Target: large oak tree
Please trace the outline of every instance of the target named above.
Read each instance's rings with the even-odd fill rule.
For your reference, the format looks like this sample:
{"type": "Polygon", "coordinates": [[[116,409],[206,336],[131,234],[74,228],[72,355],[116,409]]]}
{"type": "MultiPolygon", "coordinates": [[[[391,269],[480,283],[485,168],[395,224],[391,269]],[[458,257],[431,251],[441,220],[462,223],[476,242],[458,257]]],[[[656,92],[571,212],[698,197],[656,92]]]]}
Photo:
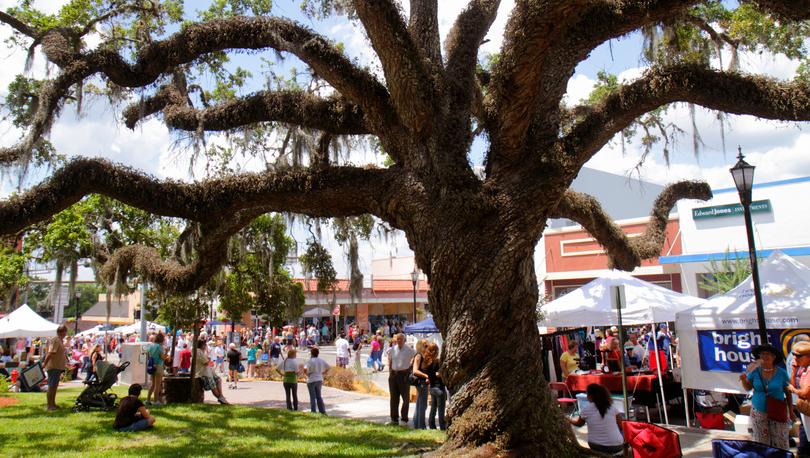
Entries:
{"type": "MultiPolygon", "coordinates": [[[[263,212],[292,212],[317,217],[342,217],[371,214],[404,232],[431,284],[430,305],[445,340],[443,376],[453,395],[448,436],[442,451],[514,451],[523,456],[571,456],[577,447],[542,378],[538,333],[534,319],[538,293],[532,254],[549,218],[566,217],[581,223],[607,250],[613,267],[628,270],[659,254],[668,213],[679,198],[709,199],[708,185],[685,181],[668,186],[655,203],[646,234],[629,240],[592,198],[568,189],[584,164],[618,133],[644,115],[676,101],[729,113],[796,121],[810,120],[810,87],[803,81],[786,82],[717,68],[695,59],[661,59],[634,82],[613,87],[592,103],[567,108],[562,102],[570,76],[598,45],[635,31],[666,25],[678,35],[681,23],[720,45],[739,46],[743,42],[716,28],[712,17],[699,15],[720,3],[683,0],[518,0],[509,18],[502,48],[492,68],[478,68],[479,48],[498,11],[498,0],[471,0],[455,22],[441,49],[436,0],[411,0],[408,19],[393,0],[320,1],[325,10],[337,3],[362,25],[381,64],[382,75],[376,75],[345,56],[341,48],[300,23],[264,14],[262,8],[236,8],[227,15],[212,14],[173,33],[165,33],[160,18],[177,16],[177,1],[93,1],[92,8],[60,24],[22,8],[0,14],[0,20],[16,31],[15,40],[40,50],[59,71],[45,82],[18,82],[35,108],[16,114],[26,119],[27,134],[17,145],[0,150],[0,162],[9,166],[49,153],[43,138],[66,101],[80,99],[83,85],[94,79],[118,91],[138,90],[144,97],[121,112],[129,128],[154,115],[172,129],[194,133],[219,132],[272,123],[321,133],[307,166],[275,168],[263,173],[243,173],[188,184],[158,179],[102,160],[73,159],[36,187],[0,203],[0,234],[14,234],[64,209],[90,193],[102,194],[155,214],[183,218],[199,225],[192,260],[165,259],[148,246],[119,248],[109,259],[107,269],[135,272],[165,290],[188,293],[206,282],[225,262],[229,238],[263,212]],[[227,97],[193,103],[188,76],[228,52],[262,50],[294,55],[331,89],[325,92],[270,88],[243,98],[227,97]],[[334,161],[328,150],[335,136],[372,136],[392,160],[387,168],[357,167],[334,161]],[[488,137],[485,174],[475,174],[467,158],[475,135],[488,137]],[[84,46],[84,37],[103,28],[105,41],[90,50],[84,46]]],[[[744,5],[787,25],[810,19],[810,0],[755,0],[744,5]]],[[[236,5],[267,2],[215,2],[236,5]]]]}

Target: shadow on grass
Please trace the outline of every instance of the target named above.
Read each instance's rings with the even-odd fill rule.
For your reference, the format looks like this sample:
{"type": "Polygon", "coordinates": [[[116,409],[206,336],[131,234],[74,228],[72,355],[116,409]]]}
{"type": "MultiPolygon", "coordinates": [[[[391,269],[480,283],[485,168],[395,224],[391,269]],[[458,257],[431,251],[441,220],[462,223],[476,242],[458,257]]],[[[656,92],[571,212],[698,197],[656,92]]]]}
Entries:
{"type": "Polygon", "coordinates": [[[255,456],[286,457],[300,456],[339,457],[377,457],[410,455],[438,447],[443,439],[440,433],[388,427],[365,422],[275,409],[212,405],[174,405],[150,409],[158,421],[155,429],[139,433],[117,433],[110,428],[115,415],[111,412],[92,412],[72,413],[67,406],[67,399],[71,403],[80,390],[65,390],[59,398],[62,410],[53,413],[44,411],[44,395],[20,395],[20,404],[0,410],[0,443],[4,456],[63,456],[67,455],[112,456],[255,456]]]}

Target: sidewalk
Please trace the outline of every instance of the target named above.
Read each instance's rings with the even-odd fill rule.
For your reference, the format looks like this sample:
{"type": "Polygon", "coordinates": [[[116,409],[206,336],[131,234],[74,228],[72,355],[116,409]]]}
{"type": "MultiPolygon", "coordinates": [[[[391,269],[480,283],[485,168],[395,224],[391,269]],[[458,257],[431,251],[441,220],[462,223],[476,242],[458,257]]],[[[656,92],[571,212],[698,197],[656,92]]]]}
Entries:
{"type": "MultiPolygon", "coordinates": [[[[379,423],[385,423],[389,418],[389,398],[344,391],[325,386],[321,389],[327,415],[364,420],[379,423]]],[[[286,403],[284,390],[282,382],[262,381],[243,381],[238,384],[238,390],[227,389],[227,384],[223,380],[224,395],[230,403],[234,404],[285,409],[286,403]]],[[[306,384],[298,383],[298,411],[310,411],[310,399],[306,384]]],[[[210,392],[206,392],[205,403],[218,403],[210,392]]]]}

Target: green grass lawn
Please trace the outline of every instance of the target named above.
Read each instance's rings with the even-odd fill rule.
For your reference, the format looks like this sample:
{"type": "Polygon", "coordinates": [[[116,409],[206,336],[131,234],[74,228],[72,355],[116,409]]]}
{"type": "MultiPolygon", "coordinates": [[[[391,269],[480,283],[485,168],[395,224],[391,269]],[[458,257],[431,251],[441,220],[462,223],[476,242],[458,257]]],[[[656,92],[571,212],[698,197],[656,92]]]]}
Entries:
{"type": "MultiPolygon", "coordinates": [[[[149,411],[158,419],[155,429],[137,433],[117,433],[111,427],[115,412],[91,412],[73,413],[70,409],[80,389],[59,389],[57,400],[62,410],[53,413],[45,412],[45,395],[41,393],[10,394],[21,401],[15,405],[0,408],[0,456],[83,456],[90,457],[213,456],[326,457],[370,457],[407,456],[438,447],[445,437],[443,432],[429,430],[421,431],[277,409],[211,405],[175,405],[153,408],[149,411]]],[[[116,389],[120,397],[125,391],[116,389]]]]}

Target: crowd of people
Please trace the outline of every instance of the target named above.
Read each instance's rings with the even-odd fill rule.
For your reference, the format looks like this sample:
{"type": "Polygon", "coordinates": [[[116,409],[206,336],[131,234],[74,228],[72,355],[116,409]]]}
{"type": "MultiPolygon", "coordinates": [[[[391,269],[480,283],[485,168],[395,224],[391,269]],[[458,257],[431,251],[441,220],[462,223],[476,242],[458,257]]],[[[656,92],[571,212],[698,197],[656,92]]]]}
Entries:
{"type": "MultiPolygon", "coordinates": [[[[238,389],[240,376],[254,377],[261,365],[274,366],[282,373],[287,409],[298,410],[298,377],[305,377],[312,411],[327,414],[322,395],[324,376],[334,367],[320,356],[320,345],[329,342],[328,329],[311,325],[298,328],[244,330],[228,336],[232,341],[228,343],[221,337],[201,332],[196,342],[191,332],[168,334],[150,332],[145,350],[148,383],[145,387],[138,384],[131,385],[127,396],[122,398],[113,428],[122,431],[139,431],[153,426],[156,420],[146,407],[163,405],[165,400],[161,389],[165,375],[194,373],[201,382],[203,389],[210,392],[221,404],[228,404],[223,389],[226,381],[228,389],[238,389]],[[310,357],[304,362],[298,356],[306,350],[310,357]],[[145,400],[141,400],[142,390],[146,390],[145,400]]],[[[433,428],[446,429],[445,412],[448,394],[440,375],[439,345],[422,339],[413,346],[406,344],[405,335],[397,332],[402,325],[386,324],[370,335],[359,326],[353,325],[335,339],[336,357],[335,366],[347,368],[353,355],[359,371],[361,354],[367,355],[366,365],[373,372],[389,371],[388,381],[391,407],[391,424],[408,423],[411,385],[417,389],[416,404],[412,412],[413,426],[418,429],[433,428]]],[[[67,337],[67,327],[60,326],[55,337],[43,341],[21,339],[21,348],[40,361],[47,374],[47,410],[56,410],[56,392],[64,373],[90,380],[96,377],[98,363],[108,358],[120,361],[123,343],[137,340],[137,336],[103,333],[67,337]]],[[[13,361],[13,351],[0,349],[0,362],[13,361]]]]}
{"type": "MultiPolygon", "coordinates": [[[[656,364],[659,358],[655,355],[655,348],[659,351],[662,367],[666,368],[666,362],[670,357],[671,347],[677,344],[677,339],[672,336],[666,324],[661,324],[656,332],[654,337],[647,327],[634,328],[628,329],[626,342],[621,343],[618,336],[618,328],[614,326],[604,330],[597,329],[581,343],[576,340],[569,340],[567,344],[567,351],[563,352],[559,359],[560,367],[563,379],[580,368],[595,369],[600,366],[610,372],[619,372],[621,365],[620,359],[623,359],[624,367],[629,370],[639,370],[646,369],[656,364]]],[[[677,359],[677,349],[673,357],[677,359]]]]}
{"type": "MultiPolygon", "coordinates": [[[[783,369],[782,365],[782,351],[773,345],[759,345],[752,348],[753,361],[739,377],[741,388],[751,393],[750,425],[753,441],[784,450],[790,450],[790,429],[798,419],[799,423],[798,457],[810,457],[810,445],[807,439],[810,434],[810,347],[810,336],[802,334],[795,337],[783,369]]],[[[609,392],[604,386],[594,383],[587,387],[587,403],[575,417],[569,418],[571,424],[577,426],[588,425],[588,444],[592,450],[607,453],[621,452],[624,442],[621,430],[622,416],[614,405],[609,392]]],[[[560,358],[560,364],[564,375],[568,377],[578,366],[578,343],[571,341],[566,352],[560,358]]],[[[637,336],[631,335],[631,339],[625,344],[626,358],[636,352],[630,348],[638,345],[637,336]]],[[[605,344],[609,352],[616,352],[615,338],[605,344]]],[[[618,355],[606,356],[606,363],[618,355]]],[[[634,363],[625,359],[625,365],[630,366],[634,363]]],[[[646,351],[643,346],[639,352],[646,351]]]]}

